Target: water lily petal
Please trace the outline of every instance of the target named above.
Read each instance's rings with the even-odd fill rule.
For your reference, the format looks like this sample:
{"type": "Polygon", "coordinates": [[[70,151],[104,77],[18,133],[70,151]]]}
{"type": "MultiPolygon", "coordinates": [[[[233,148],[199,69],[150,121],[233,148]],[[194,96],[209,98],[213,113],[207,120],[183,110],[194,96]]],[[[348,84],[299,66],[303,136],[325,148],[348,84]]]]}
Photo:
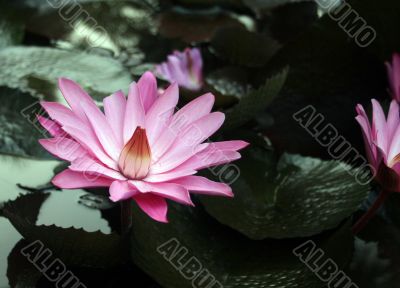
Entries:
{"type": "Polygon", "coordinates": [[[110,187],[109,191],[110,195],[110,199],[114,202],[125,200],[132,198],[134,195],[138,193],[137,189],[127,181],[122,181],[116,180],[118,181],[113,181],[110,187]]]}
{"type": "Polygon", "coordinates": [[[154,160],[157,161],[170,147],[176,139],[179,134],[187,129],[188,126],[197,120],[205,116],[210,113],[215,101],[214,95],[210,93],[207,93],[193,100],[187,104],[173,115],[171,121],[161,134],[159,138],[155,142],[152,147],[152,151],[154,160]]]}
{"type": "Polygon", "coordinates": [[[42,126],[44,128],[50,133],[50,135],[54,137],[63,136],[65,133],[62,129],[60,124],[45,117],[38,115],[37,118],[39,122],[42,126]]]}
{"type": "Polygon", "coordinates": [[[123,135],[124,119],[126,107],[126,99],[124,94],[122,91],[118,91],[113,94],[103,99],[104,110],[105,116],[109,124],[113,131],[119,146],[122,147],[124,143],[122,135],[123,135]]]}
{"type": "Polygon", "coordinates": [[[388,140],[387,136],[388,136],[386,124],[386,120],[385,115],[381,106],[375,99],[372,99],[373,113],[372,126],[373,140],[375,136],[375,138],[377,146],[381,148],[384,153],[387,154],[388,150],[388,140]]]}
{"type": "Polygon", "coordinates": [[[66,132],[85,148],[89,154],[91,154],[104,164],[113,169],[118,170],[118,166],[116,161],[111,158],[103,149],[97,138],[93,134],[93,132],[89,132],[84,130],[79,129],[78,127],[68,126],[64,126],[63,129],[66,132]]]}
{"type": "Polygon", "coordinates": [[[83,172],[86,177],[91,178],[95,178],[99,176],[103,177],[107,177],[111,179],[128,180],[118,171],[114,170],[102,165],[102,164],[91,158],[86,156],[85,156],[74,159],[69,167],[70,170],[79,172],[83,172]]]}
{"type": "Polygon", "coordinates": [[[174,169],[175,172],[181,171],[185,171],[200,170],[209,167],[220,165],[234,161],[240,159],[241,157],[240,153],[233,151],[218,151],[216,152],[204,152],[206,153],[201,152],[195,155],[189,159],[179,166],[174,169]]]}
{"type": "Polygon", "coordinates": [[[224,121],[225,117],[223,113],[219,112],[214,112],[203,117],[191,124],[184,132],[179,135],[174,143],[170,148],[160,159],[154,169],[155,173],[162,173],[170,170],[178,166],[194,155],[200,152],[198,145],[208,138],[220,128],[224,121]]]}
{"type": "Polygon", "coordinates": [[[170,181],[179,178],[190,175],[196,174],[198,172],[195,170],[185,169],[177,170],[175,169],[168,172],[157,174],[150,174],[144,179],[143,180],[147,182],[157,183],[162,182],[170,181]]]}
{"type": "Polygon", "coordinates": [[[153,105],[157,98],[158,93],[157,92],[157,84],[156,79],[152,73],[150,72],[145,72],[140,79],[139,79],[137,84],[138,86],[140,97],[143,104],[144,111],[147,112],[152,105],[153,105]]]}
{"type": "Polygon", "coordinates": [[[145,125],[149,142],[151,146],[155,143],[162,131],[166,129],[168,123],[175,109],[179,99],[179,92],[177,84],[171,84],[165,91],[162,95],[160,95],[151,107],[146,115],[146,125],[145,125]]]}
{"type": "Polygon", "coordinates": [[[39,142],[46,150],[55,156],[61,159],[68,161],[72,161],[80,157],[87,156],[88,154],[87,150],[82,147],[79,143],[69,138],[61,137],[55,137],[57,138],[44,139],[40,139],[39,142]]]}
{"type": "Polygon", "coordinates": [[[140,193],[136,195],[133,198],[141,209],[149,216],[153,219],[159,222],[166,223],[168,222],[167,218],[167,214],[168,208],[166,200],[162,197],[155,195],[151,193],[140,193]]]}
{"type": "Polygon", "coordinates": [[[230,186],[224,183],[216,182],[210,180],[204,177],[198,176],[189,176],[177,179],[170,182],[173,183],[178,184],[183,186],[191,192],[194,192],[198,194],[204,194],[216,196],[224,196],[233,197],[232,190],[230,186]]]}
{"type": "Polygon", "coordinates": [[[89,121],[94,132],[102,146],[104,150],[110,157],[116,161],[118,160],[119,154],[123,146],[119,146],[113,131],[110,126],[104,114],[100,110],[97,106],[89,105],[83,101],[82,107],[89,121]]]}
{"type": "Polygon", "coordinates": [[[67,169],[56,175],[52,180],[52,183],[56,186],[63,189],[76,189],[96,187],[106,187],[111,186],[112,180],[102,177],[98,177],[95,179],[90,179],[86,177],[82,172],[78,172],[70,170],[71,169],[67,169]]]}
{"type": "Polygon", "coordinates": [[[131,180],[130,179],[130,183],[134,185],[140,192],[146,193],[150,192],[159,196],[167,198],[182,204],[194,206],[190,198],[190,195],[187,189],[180,185],[172,183],[150,183],[141,181],[131,180]]]}
{"type": "Polygon", "coordinates": [[[59,78],[59,87],[64,97],[68,103],[74,113],[80,118],[84,120],[86,117],[81,105],[83,103],[87,103],[93,106],[96,106],[93,100],[78,84],[71,80],[66,78],[59,78]]]}
{"type": "Polygon", "coordinates": [[[140,97],[139,90],[137,85],[134,81],[130,86],[129,91],[125,114],[124,117],[124,126],[123,133],[124,145],[130,140],[133,134],[137,127],[141,127],[144,128],[145,120],[145,114],[142,102],[140,97]]]}

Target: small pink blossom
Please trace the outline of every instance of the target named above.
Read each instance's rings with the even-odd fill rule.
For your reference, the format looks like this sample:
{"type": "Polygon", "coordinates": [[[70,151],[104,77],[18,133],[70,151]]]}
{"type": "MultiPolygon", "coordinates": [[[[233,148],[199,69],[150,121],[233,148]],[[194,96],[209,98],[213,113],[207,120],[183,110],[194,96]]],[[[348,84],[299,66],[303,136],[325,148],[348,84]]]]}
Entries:
{"type": "Polygon", "coordinates": [[[90,96],[73,81],[63,78],[59,80],[59,87],[70,107],[54,102],[41,102],[50,118],[38,117],[42,126],[49,131],[53,138],[40,140],[41,145],[55,156],[71,163],[69,168],[55,176],[51,182],[58,187],[68,189],[77,189],[89,187],[109,187],[110,199],[114,201],[133,199],[144,212],[157,221],[167,222],[167,199],[188,205],[193,205],[189,192],[219,196],[233,197],[232,189],[226,184],[212,181],[204,177],[194,175],[201,169],[230,162],[242,157],[237,151],[247,146],[245,141],[204,142],[220,128],[224,121],[224,114],[220,112],[211,112],[214,102],[214,96],[208,93],[198,97],[176,112],[179,95],[177,83],[170,85],[162,94],[158,94],[156,79],[152,73],[146,72],[137,82],[130,85],[128,97],[119,91],[103,99],[104,114],[96,105],[90,96]]]}
{"type": "Polygon", "coordinates": [[[384,64],[386,64],[387,72],[390,84],[390,91],[393,99],[394,99],[398,102],[400,102],[400,54],[396,53],[394,53],[392,57],[392,61],[391,63],[387,62],[384,64]]]}
{"type": "Polygon", "coordinates": [[[172,83],[176,82],[180,86],[189,90],[197,91],[201,89],[203,84],[203,62],[200,50],[197,48],[186,48],[183,52],[175,51],[170,55],[168,56],[168,60],[156,66],[155,72],[159,77],[172,83]]]}
{"type": "Polygon", "coordinates": [[[370,165],[373,167],[376,180],[382,185],[384,189],[393,192],[400,192],[400,127],[399,104],[394,100],[391,102],[388,114],[387,119],[379,102],[372,98],[372,105],[373,111],[371,125],[364,109],[360,104],[356,106],[357,115],[356,119],[362,129],[367,155],[370,165]]]}

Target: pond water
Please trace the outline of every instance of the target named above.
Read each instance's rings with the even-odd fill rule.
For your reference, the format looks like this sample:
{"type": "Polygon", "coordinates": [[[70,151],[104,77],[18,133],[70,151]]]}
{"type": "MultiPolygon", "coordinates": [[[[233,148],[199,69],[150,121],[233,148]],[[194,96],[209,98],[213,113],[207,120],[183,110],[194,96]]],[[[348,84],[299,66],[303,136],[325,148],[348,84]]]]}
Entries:
{"type": "MultiPolygon", "coordinates": [[[[110,233],[111,229],[105,219],[101,218],[101,214],[99,210],[89,208],[81,203],[80,199],[89,193],[82,190],[71,190],[67,191],[55,191],[46,199],[41,208],[39,214],[36,225],[49,225],[54,224],[60,227],[66,228],[70,227],[81,228],[88,232],[99,231],[106,233],[110,233]]],[[[17,159],[14,157],[2,157],[0,164],[0,183],[3,189],[0,195],[0,203],[17,198],[19,194],[28,192],[16,185],[19,184],[25,187],[35,187],[43,185],[49,182],[49,175],[52,175],[52,171],[60,163],[57,161],[44,161],[25,159],[17,159]]],[[[22,237],[6,218],[0,217],[0,288],[8,287],[8,279],[6,275],[7,271],[8,256],[14,247],[22,237]]]]}

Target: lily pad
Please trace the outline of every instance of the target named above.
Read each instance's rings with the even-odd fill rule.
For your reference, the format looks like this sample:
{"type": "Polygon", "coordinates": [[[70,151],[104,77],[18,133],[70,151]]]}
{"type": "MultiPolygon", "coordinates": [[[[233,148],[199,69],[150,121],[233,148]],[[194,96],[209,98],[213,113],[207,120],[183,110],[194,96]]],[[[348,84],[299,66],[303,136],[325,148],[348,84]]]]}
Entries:
{"type": "Polygon", "coordinates": [[[12,89],[4,86],[0,86],[0,100],[2,104],[0,108],[0,153],[28,157],[49,158],[50,155],[38,144],[38,139],[45,137],[43,133],[44,133],[36,119],[36,115],[41,111],[39,103],[37,98],[33,97],[28,93],[21,92],[17,89],[12,89]]]}
{"type": "Polygon", "coordinates": [[[250,92],[242,97],[238,103],[226,112],[226,119],[225,123],[223,127],[224,130],[231,130],[239,127],[246,123],[256,116],[261,112],[277,97],[285,82],[288,73],[288,69],[286,68],[279,73],[266,80],[265,84],[257,89],[250,92]]]}
{"type": "Polygon", "coordinates": [[[35,13],[28,23],[30,31],[56,41],[59,46],[71,49],[85,50],[95,53],[100,50],[105,50],[118,57],[119,61],[123,62],[126,67],[133,68],[137,65],[152,62],[160,62],[164,60],[166,55],[174,49],[180,49],[185,47],[184,43],[176,40],[166,39],[157,34],[157,23],[155,14],[158,10],[155,1],[142,1],[138,0],[128,1],[120,1],[101,0],[97,1],[82,1],[78,9],[75,1],[65,3],[65,12],[69,7],[71,11],[69,17],[74,20],[65,21],[59,14],[57,9],[51,9],[45,13],[35,13]],[[50,21],[51,27],[47,26],[50,21]]]}
{"type": "Polygon", "coordinates": [[[32,81],[32,76],[51,83],[56,83],[58,77],[67,77],[80,83],[85,88],[95,96],[100,97],[108,95],[118,90],[122,89],[127,90],[131,80],[130,74],[120,63],[113,59],[108,57],[104,57],[83,52],[67,51],[52,48],[32,47],[9,47],[0,51],[0,65],[2,68],[0,72],[0,85],[4,85],[26,91],[36,96],[42,97],[54,94],[54,91],[48,91],[44,94],[43,89],[36,90],[37,85],[29,85],[32,81]]]}
{"type": "MultiPolygon", "coordinates": [[[[170,223],[166,224],[158,223],[152,220],[136,207],[134,211],[135,227],[132,232],[132,256],[136,264],[155,279],[161,285],[166,288],[170,288],[209,287],[224,287],[228,288],[239,287],[265,288],[280,287],[284,288],[299,287],[320,288],[324,284],[293,254],[292,250],[307,241],[307,239],[276,241],[269,240],[261,241],[253,241],[218,223],[209,217],[200,207],[190,208],[171,203],[169,211],[170,223]]],[[[339,267],[345,267],[351,258],[353,246],[353,240],[348,224],[335,232],[325,234],[313,239],[318,247],[322,249],[335,260],[339,267]]]]}
{"type": "Polygon", "coordinates": [[[216,106],[221,107],[228,107],[235,103],[250,92],[252,87],[249,83],[249,76],[246,70],[241,68],[232,66],[228,66],[217,70],[210,73],[205,77],[206,87],[204,90],[208,90],[216,96],[216,106]]]}
{"type": "Polygon", "coordinates": [[[235,163],[240,174],[239,178],[231,184],[235,197],[231,199],[204,196],[200,198],[208,213],[222,223],[231,227],[252,239],[308,237],[336,227],[345,219],[355,212],[367,195],[370,186],[358,184],[354,176],[349,173],[357,172],[346,165],[336,161],[324,161],[320,159],[291,154],[283,154],[278,160],[273,152],[257,145],[252,140],[252,145],[243,151],[243,157],[235,163]]]}

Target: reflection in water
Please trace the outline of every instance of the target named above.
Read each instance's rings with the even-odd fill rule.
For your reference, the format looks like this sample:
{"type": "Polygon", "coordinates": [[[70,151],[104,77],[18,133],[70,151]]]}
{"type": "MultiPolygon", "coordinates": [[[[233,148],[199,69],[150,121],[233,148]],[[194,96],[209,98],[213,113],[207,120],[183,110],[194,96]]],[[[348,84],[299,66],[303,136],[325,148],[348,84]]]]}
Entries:
{"type": "MultiPolygon", "coordinates": [[[[69,227],[82,228],[88,231],[94,231],[99,230],[105,233],[110,233],[110,229],[106,220],[102,219],[99,210],[90,209],[78,203],[81,196],[87,193],[82,190],[71,190],[67,191],[59,191],[53,192],[43,205],[40,211],[37,223],[39,225],[49,225],[54,224],[61,227],[69,227]]],[[[0,203],[17,198],[19,194],[27,192],[17,187],[17,184],[30,187],[35,187],[43,185],[49,182],[53,175],[53,169],[61,162],[55,161],[44,161],[11,157],[0,157],[0,203]]],[[[7,268],[7,257],[15,245],[21,238],[20,234],[16,231],[7,219],[0,217],[0,288],[8,287],[8,280],[6,276],[7,268]]]]}
{"type": "Polygon", "coordinates": [[[0,196],[0,202],[11,200],[15,199],[20,193],[26,193],[23,190],[18,188],[15,184],[21,184],[24,186],[34,187],[45,184],[51,180],[53,173],[53,169],[61,162],[55,161],[44,161],[5,156],[0,156],[0,185],[1,189],[0,196]]]}

